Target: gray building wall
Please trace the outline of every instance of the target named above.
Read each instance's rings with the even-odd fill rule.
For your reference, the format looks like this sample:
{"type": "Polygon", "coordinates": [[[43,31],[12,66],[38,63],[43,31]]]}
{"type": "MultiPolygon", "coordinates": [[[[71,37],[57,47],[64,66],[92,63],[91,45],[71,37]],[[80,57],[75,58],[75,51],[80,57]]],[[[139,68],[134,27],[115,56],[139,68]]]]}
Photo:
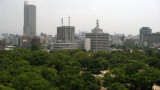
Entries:
{"type": "Polygon", "coordinates": [[[61,27],[57,27],[57,40],[67,42],[74,42],[75,40],[75,27],[73,26],[59,26],[61,27]]]}
{"type": "Polygon", "coordinates": [[[64,50],[62,49],[78,49],[79,48],[79,44],[77,43],[55,43],[53,46],[54,51],[55,50],[60,49],[64,50]]]}
{"type": "Polygon", "coordinates": [[[32,37],[36,36],[36,6],[34,5],[30,5],[26,2],[25,1],[24,8],[24,28],[23,35],[28,35],[26,36],[32,37]]]}
{"type": "Polygon", "coordinates": [[[109,41],[109,34],[108,33],[104,33],[103,34],[102,29],[96,28],[93,30],[93,29],[91,30],[95,32],[89,33],[87,33],[85,37],[86,38],[90,38],[91,40],[91,45],[90,43],[91,47],[91,50],[95,51],[100,50],[109,50],[110,46],[109,41]],[[96,31],[97,29],[97,33],[96,31]]]}
{"type": "Polygon", "coordinates": [[[6,45],[6,41],[4,40],[0,40],[0,49],[5,49],[6,45]]]}
{"type": "Polygon", "coordinates": [[[143,37],[142,39],[143,35],[150,34],[152,33],[152,29],[151,29],[148,27],[142,27],[140,30],[140,39],[143,43],[143,37]]]}
{"type": "Polygon", "coordinates": [[[136,41],[139,41],[136,39],[130,38],[132,39],[126,39],[124,43],[124,44],[132,46],[134,46],[136,41]]]}
{"type": "Polygon", "coordinates": [[[146,46],[153,47],[160,47],[160,33],[151,33],[153,34],[149,34],[143,35],[143,42],[147,44],[146,46]]]}

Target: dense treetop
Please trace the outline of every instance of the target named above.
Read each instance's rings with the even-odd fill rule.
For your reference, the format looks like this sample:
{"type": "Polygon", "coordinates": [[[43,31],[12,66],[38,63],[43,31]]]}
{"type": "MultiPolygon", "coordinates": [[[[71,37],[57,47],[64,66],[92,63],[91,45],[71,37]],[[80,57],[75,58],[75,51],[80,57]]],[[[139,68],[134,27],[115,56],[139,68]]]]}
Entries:
{"type": "Polygon", "coordinates": [[[102,86],[108,88],[108,90],[151,90],[154,84],[160,84],[160,52],[152,49],[146,49],[145,51],[133,50],[132,52],[128,51],[121,51],[111,52],[105,51],[87,52],[83,50],[79,49],[73,50],[61,50],[53,51],[49,53],[41,50],[40,51],[36,44],[30,49],[15,48],[13,51],[0,50],[0,89],[5,90],[99,90],[102,86]],[[97,78],[92,74],[100,74],[102,70],[110,70],[104,76],[103,78],[97,78]]]}

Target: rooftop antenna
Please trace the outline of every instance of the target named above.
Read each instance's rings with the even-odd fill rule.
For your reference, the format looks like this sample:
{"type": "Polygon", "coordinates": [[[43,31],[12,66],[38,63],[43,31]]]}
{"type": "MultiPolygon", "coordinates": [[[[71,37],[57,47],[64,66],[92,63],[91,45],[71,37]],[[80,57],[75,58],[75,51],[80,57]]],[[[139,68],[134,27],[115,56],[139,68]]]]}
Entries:
{"type": "Polygon", "coordinates": [[[96,22],[97,20],[96,24],[97,24],[96,28],[99,28],[99,20],[97,18],[96,22]]]}
{"type": "Polygon", "coordinates": [[[68,17],[68,23],[70,27],[70,17],[68,17]]]}
{"type": "Polygon", "coordinates": [[[61,21],[62,27],[63,25],[63,19],[62,17],[61,21]]]}

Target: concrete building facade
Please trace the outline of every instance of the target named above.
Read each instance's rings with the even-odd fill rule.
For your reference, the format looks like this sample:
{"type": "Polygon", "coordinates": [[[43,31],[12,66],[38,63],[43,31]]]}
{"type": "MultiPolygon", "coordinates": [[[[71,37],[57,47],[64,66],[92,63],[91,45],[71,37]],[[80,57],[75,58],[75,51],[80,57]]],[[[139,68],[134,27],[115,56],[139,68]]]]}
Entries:
{"type": "Polygon", "coordinates": [[[69,42],[74,42],[75,40],[75,27],[73,26],[59,26],[61,27],[57,27],[57,39],[58,41],[69,42]]]}
{"type": "Polygon", "coordinates": [[[76,49],[81,48],[80,44],[76,42],[74,43],[55,43],[53,46],[53,50],[58,50],[63,49],[61,50],[70,49],[76,49]]]}
{"type": "Polygon", "coordinates": [[[143,42],[144,46],[153,47],[160,47],[160,32],[156,32],[158,33],[147,34],[143,35],[143,42]]]}
{"type": "Polygon", "coordinates": [[[90,46],[91,42],[91,39],[89,38],[85,38],[84,43],[84,48],[87,52],[88,51],[91,49],[91,44],[90,46]]]}
{"type": "Polygon", "coordinates": [[[0,40],[0,49],[5,49],[6,45],[6,41],[4,40],[0,40]]]}
{"type": "Polygon", "coordinates": [[[26,36],[22,36],[21,42],[21,46],[22,48],[26,48],[30,47],[32,39],[30,37],[26,36]]]}
{"type": "Polygon", "coordinates": [[[34,5],[27,4],[29,3],[26,1],[24,3],[24,24],[23,31],[23,35],[31,37],[31,38],[36,36],[36,6],[34,5]]]}
{"type": "Polygon", "coordinates": [[[104,33],[102,29],[99,28],[99,23],[97,19],[97,24],[96,28],[92,29],[92,32],[91,33],[87,33],[85,36],[85,38],[90,38],[90,44],[91,48],[90,46],[91,50],[95,51],[100,50],[109,50],[110,49],[109,38],[109,34],[108,33],[104,33]]]}
{"type": "Polygon", "coordinates": [[[148,27],[142,27],[140,30],[140,34],[139,38],[143,43],[143,37],[142,39],[143,35],[150,34],[152,33],[152,29],[151,29],[148,27]]]}

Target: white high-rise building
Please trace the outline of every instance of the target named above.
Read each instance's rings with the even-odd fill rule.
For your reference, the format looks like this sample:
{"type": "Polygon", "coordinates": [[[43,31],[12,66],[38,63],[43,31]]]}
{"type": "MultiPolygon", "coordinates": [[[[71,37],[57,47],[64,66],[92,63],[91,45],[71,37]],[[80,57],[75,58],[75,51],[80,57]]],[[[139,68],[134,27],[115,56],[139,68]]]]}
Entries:
{"type": "Polygon", "coordinates": [[[29,3],[26,1],[24,3],[24,24],[23,31],[24,29],[23,34],[23,35],[27,36],[32,38],[32,37],[36,36],[36,6],[34,5],[27,4],[29,3]]]}
{"type": "Polygon", "coordinates": [[[85,44],[85,49],[88,50],[90,49],[94,51],[101,50],[109,50],[110,49],[109,38],[109,34],[108,33],[104,33],[102,29],[99,28],[99,23],[97,19],[97,24],[96,28],[92,29],[92,32],[90,33],[86,33],[85,38],[89,40],[86,41],[85,44]],[[88,39],[89,37],[91,39],[88,39]]]}

